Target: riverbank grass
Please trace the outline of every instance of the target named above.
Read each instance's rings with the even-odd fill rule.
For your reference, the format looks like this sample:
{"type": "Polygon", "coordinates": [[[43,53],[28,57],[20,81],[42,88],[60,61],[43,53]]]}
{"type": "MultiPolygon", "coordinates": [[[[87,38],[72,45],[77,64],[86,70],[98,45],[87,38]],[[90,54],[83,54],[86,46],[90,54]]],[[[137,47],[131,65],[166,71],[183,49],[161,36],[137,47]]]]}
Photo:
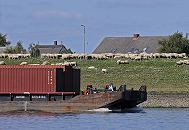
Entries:
{"type": "MultiPolygon", "coordinates": [[[[125,84],[130,88],[138,89],[141,85],[146,85],[148,90],[148,91],[167,92],[189,92],[189,65],[176,65],[176,62],[181,59],[153,59],[141,61],[130,61],[129,64],[125,64],[119,65],[115,62],[118,61],[114,59],[112,60],[72,60],[70,61],[75,61],[79,64],[78,65],[77,67],[81,69],[81,85],[83,90],[87,84],[91,83],[95,86],[104,87],[105,84],[110,83],[114,83],[118,88],[121,84],[125,84]],[[92,69],[89,69],[90,65],[96,67],[92,69]],[[107,71],[106,73],[102,72],[102,69],[106,69],[107,71]]],[[[27,59],[22,59],[16,60],[2,59],[0,60],[4,60],[6,64],[19,64],[24,61],[28,62],[29,63],[41,64],[41,63],[46,60],[42,59],[31,58],[27,59]]],[[[64,62],[63,60],[59,59],[50,59],[52,60],[47,60],[51,63],[55,63],[64,62]]]]}

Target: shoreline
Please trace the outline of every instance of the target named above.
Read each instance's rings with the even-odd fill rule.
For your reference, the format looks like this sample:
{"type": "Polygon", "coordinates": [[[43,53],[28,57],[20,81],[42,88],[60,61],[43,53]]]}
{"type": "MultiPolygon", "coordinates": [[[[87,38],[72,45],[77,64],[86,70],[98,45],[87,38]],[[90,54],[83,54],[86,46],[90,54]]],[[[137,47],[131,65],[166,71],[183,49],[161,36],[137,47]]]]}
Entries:
{"type": "Polygon", "coordinates": [[[187,93],[167,93],[153,92],[149,92],[147,96],[147,101],[144,101],[146,102],[140,104],[139,106],[145,108],[189,108],[189,93],[185,92],[187,93]]]}

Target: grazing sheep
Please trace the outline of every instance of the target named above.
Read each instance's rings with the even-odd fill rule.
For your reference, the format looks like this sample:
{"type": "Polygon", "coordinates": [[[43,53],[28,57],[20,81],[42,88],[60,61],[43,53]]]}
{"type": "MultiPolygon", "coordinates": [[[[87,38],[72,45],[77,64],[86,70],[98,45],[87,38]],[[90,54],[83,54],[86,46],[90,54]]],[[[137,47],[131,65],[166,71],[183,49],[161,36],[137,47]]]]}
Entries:
{"type": "Polygon", "coordinates": [[[21,62],[20,65],[27,65],[29,63],[25,62],[21,62]]]}
{"type": "Polygon", "coordinates": [[[78,59],[85,59],[85,55],[84,54],[80,54],[78,57],[78,59]]]}
{"type": "Polygon", "coordinates": [[[143,60],[142,59],[142,57],[138,56],[134,58],[134,60],[139,61],[143,60]]]}
{"type": "Polygon", "coordinates": [[[107,69],[102,69],[103,74],[104,73],[107,73],[107,69]]]}
{"type": "Polygon", "coordinates": [[[122,58],[122,56],[121,55],[117,55],[113,58],[115,59],[122,58]]]}
{"type": "Polygon", "coordinates": [[[189,65],[189,60],[181,60],[175,63],[178,65],[183,65],[181,64],[189,65]]]}
{"type": "Polygon", "coordinates": [[[115,57],[115,54],[111,53],[106,53],[106,55],[105,53],[106,57],[110,59],[115,57]]]}
{"type": "Polygon", "coordinates": [[[8,54],[0,54],[0,58],[7,58],[8,56],[8,54]]]}
{"type": "Polygon", "coordinates": [[[77,66],[77,63],[75,62],[69,62],[65,61],[63,65],[67,65],[70,66],[68,65],[73,66],[77,66]]]}
{"type": "Polygon", "coordinates": [[[5,62],[4,61],[0,61],[0,65],[5,65],[5,62]]]}
{"type": "Polygon", "coordinates": [[[4,58],[2,57],[7,58],[8,57],[10,59],[17,59],[24,58],[28,58],[32,55],[30,54],[2,54],[1,57],[4,58]]]}
{"type": "Polygon", "coordinates": [[[130,59],[129,54],[125,54],[124,57],[124,58],[129,59],[129,57],[130,59]]]}
{"type": "Polygon", "coordinates": [[[160,58],[161,56],[161,54],[159,53],[154,53],[153,55],[152,53],[153,58],[160,58]]]}
{"type": "Polygon", "coordinates": [[[77,63],[75,62],[69,62],[71,66],[77,66],[77,63]]]}
{"type": "Polygon", "coordinates": [[[48,61],[44,61],[41,65],[46,65],[50,63],[48,61]]]}
{"type": "Polygon", "coordinates": [[[65,65],[62,63],[57,63],[54,65],[65,65]]]}
{"type": "Polygon", "coordinates": [[[187,53],[180,53],[182,54],[178,54],[179,59],[180,58],[184,58],[187,57],[186,54],[187,53]]]}
{"type": "Polygon", "coordinates": [[[187,65],[189,65],[189,60],[188,60],[184,63],[187,65]]]}
{"type": "Polygon", "coordinates": [[[183,61],[179,60],[181,61],[176,62],[177,65],[182,65],[183,63],[183,61]]]}
{"type": "Polygon", "coordinates": [[[123,61],[121,60],[117,60],[117,64],[129,64],[129,61],[127,60],[123,61]]]}
{"type": "Polygon", "coordinates": [[[71,59],[71,54],[62,54],[62,57],[61,58],[65,60],[71,59]]]}
{"type": "Polygon", "coordinates": [[[88,67],[88,69],[97,69],[93,66],[89,66],[91,67],[88,67]]]}

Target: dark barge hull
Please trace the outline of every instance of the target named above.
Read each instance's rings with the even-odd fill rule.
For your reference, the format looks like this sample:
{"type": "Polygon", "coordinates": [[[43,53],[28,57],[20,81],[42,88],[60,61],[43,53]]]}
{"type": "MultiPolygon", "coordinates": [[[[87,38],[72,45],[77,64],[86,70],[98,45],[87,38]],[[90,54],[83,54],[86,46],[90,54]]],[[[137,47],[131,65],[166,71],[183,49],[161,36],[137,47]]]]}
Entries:
{"type": "Polygon", "coordinates": [[[147,100],[147,94],[146,89],[141,89],[139,90],[126,90],[122,91],[104,92],[86,95],[78,95],[68,100],[52,101],[0,101],[0,112],[5,112],[26,111],[38,111],[54,113],[78,113],[96,109],[101,108],[107,108],[111,110],[114,110],[119,109],[123,110],[126,108],[131,108],[147,100]]]}

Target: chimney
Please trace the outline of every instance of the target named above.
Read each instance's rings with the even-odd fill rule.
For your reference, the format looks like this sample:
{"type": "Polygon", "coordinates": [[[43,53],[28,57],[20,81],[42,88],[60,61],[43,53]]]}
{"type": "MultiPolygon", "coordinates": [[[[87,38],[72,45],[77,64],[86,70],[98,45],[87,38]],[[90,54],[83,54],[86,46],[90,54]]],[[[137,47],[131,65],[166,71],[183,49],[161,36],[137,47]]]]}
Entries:
{"type": "Polygon", "coordinates": [[[134,35],[133,33],[133,38],[131,39],[135,40],[139,40],[138,39],[140,36],[140,34],[136,33],[134,35]]]}
{"type": "Polygon", "coordinates": [[[58,42],[56,41],[54,41],[54,45],[57,45],[58,42]]]}
{"type": "Polygon", "coordinates": [[[135,38],[137,38],[141,35],[137,33],[135,34],[133,34],[134,39],[135,38]]]}

